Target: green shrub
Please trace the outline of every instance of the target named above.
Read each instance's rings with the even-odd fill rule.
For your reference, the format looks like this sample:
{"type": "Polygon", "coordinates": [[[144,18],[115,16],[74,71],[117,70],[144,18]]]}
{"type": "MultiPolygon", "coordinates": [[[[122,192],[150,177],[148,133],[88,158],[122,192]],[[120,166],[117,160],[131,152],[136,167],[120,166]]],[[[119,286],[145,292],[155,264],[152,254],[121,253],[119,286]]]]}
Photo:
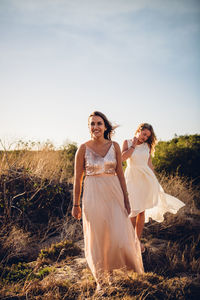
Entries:
{"type": "Polygon", "coordinates": [[[157,172],[162,172],[164,171],[168,174],[176,174],[194,179],[197,184],[200,180],[199,174],[200,156],[200,135],[188,135],[176,137],[171,140],[166,142],[162,141],[158,142],[156,148],[155,155],[153,158],[153,163],[155,168],[157,172]]]}
{"type": "Polygon", "coordinates": [[[41,279],[42,279],[46,276],[48,275],[56,269],[53,267],[47,267],[49,266],[45,267],[39,270],[38,273],[35,274],[35,277],[41,279]]]}
{"type": "Polygon", "coordinates": [[[56,244],[52,244],[51,247],[44,249],[42,249],[39,255],[39,258],[47,258],[54,261],[57,260],[65,259],[67,257],[76,256],[80,254],[81,251],[82,250],[71,241],[66,240],[66,241],[61,242],[56,244]]]}
{"type": "Polygon", "coordinates": [[[0,269],[1,277],[0,277],[2,282],[14,282],[21,281],[19,280],[25,281],[28,276],[30,280],[31,279],[35,276],[32,274],[33,270],[28,264],[19,262],[18,264],[13,264],[11,267],[7,266],[0,265],[0,269]]]}

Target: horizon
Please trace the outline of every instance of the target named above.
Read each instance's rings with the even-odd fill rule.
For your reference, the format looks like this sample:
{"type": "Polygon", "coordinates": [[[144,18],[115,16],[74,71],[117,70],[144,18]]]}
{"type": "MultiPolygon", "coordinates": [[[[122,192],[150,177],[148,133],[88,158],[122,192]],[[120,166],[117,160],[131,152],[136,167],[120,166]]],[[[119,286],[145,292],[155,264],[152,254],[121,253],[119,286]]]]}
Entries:
{"type": "MultiPolygon", "coordinates": [[[[36,141],[30,140],[21,140],[21,139],[14,141],[2,141],[0,138],[0,151],[6,151],[21,150],[26,149],[32,151],[40,151],[46,148],[48,149],[52,148],[52,150],[56,150],[55,151],[64,149],[66,147],[71,144],[72,144],[78,147],[81,146],[75,141],[65,140],[62,144],[58,145],[56,145],[49,139],[47,139],[43,141],[35,140],[36,141]]],[[[196,136],[194,135],[200,136],[200,134],[196,133],[197,134],[193,134],[179,135],[175,134],[171,139],[167,140],[157,140],[156,145],[160,142],[170,142],[174,139],[176,138],[178,139],[182,137],[191,136],[196,136]]],[[[112,141],[116,141],[116,140],[112,138],[112,141]]],[[[122,145],[120,145],[120,148],[122,148],[122,145]]]]}

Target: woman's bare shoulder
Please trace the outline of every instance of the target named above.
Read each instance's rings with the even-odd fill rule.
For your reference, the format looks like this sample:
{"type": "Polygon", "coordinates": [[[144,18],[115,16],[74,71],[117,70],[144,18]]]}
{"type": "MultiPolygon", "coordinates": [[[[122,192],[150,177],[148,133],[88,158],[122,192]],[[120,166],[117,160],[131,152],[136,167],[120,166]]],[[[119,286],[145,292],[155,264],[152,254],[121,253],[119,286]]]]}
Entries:
{"type": "Polygon", "coordinates": [[[131,139],[126,139],[123,141],[123,145],[124,144],[128,145],[128,141],[131,139]]]}
{"type": "Polygon", "coordinates": [[[84,143],[80,145],[77,150],[76,155],[79,155],[80,156],[85,154],[86,147],[86,143],[84,143]]]}
{"type": "Polygon", "coordinates": [[[90,140],[86,141],[86,142],[81,145],[84,145],[86,148],[86,146],[90,146],[91,144],[91,140],[90,140]]]}
{"type": "Polygon", "coordinates": [[[121,150],[119,144],[115,141],[112,142],[116,151],[117,152],[121,152],[121,150]]]}
{"type": "Polygon", "coordinates": [[[112,142],[115,147],[119,147],[119,143],[115,141],[112,141],[112,142]]]}
{"type": "Polygon", "coordinates": [[[127,139],[123,141],[122,147],[122,151],[126,151],[127,150],[129,146],[129,141],[131,141],[127,139]]]}

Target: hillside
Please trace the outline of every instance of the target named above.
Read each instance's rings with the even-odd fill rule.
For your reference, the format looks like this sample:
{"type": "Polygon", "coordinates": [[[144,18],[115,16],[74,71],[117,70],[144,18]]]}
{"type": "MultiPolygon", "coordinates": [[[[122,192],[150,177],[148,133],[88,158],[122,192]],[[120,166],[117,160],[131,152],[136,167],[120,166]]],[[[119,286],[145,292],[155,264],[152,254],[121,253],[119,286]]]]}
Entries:
{"type": "Polygon", "coordinates": [[[199,207],[200,193],[198,188],[190,179],[174,174],[170,175],[158,173],[159,179],[165,191],[183,201],[187,205],[175,215],[166,214],[164,222],[158,223],[151,221],[145,225],[143,240],[147,249],[143,255],[145,272],[142,276],[132,272],[123,273],[119,271],[115,272],[112,285],[107,285],[101,294],[95,294],[96,285],[84,258],[82,224],[71,217],[72,191],[73,160],[76,147],[69,144],[69,147],[58,151],[48,148],[35,151],[24,149],[17,152],[13,151],[1,152],[0,163],[0,262],[0,299],[7,299],[127,299],[197,299],[200,286],[199,278],[200,266],[199,250],[200,246],[200,228],[199,207]]]}

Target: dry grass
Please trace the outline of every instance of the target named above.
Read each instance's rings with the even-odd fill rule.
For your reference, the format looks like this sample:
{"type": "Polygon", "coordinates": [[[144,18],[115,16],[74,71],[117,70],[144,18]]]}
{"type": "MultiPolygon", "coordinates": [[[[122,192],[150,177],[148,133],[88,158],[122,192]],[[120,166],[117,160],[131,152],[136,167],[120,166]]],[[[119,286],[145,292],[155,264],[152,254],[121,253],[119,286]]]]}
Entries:
{"type": "Polygon", "coordinates": [[[22,261],[27,261],[27,259],[31,260],[37,257],[38,247],[33,238],[31,238],[29,233],[24,231],[23,229],[19,228],[15,225],[13,225],[8,230],[8,227],[2,228],[1,229],[0,243],[1,247],[0,253],[1,261],[4,264],[9,262],[10,264],[15,263],[22,261]]]}
{"type": "MultiPolygon", "coordinates": [[[[200,227],[199,218],[199,212],[194,206],[194,201],[191,207],[188,203],[186,207],[181,209],[177,215],[168,214],[163,223],[149,222],[145,227],[143,240],[146,245],[146,250],[143,256],[146,273],[141,275],[131,272],[114,271],[114,275],[112,285],[106,284],[100,293],[95,293],[96,285],[91,273],[87,266],[83,253],[75,257],[69,257],[61,256],[58,261],[59,254],[57,252],[54,259],[43,259],[42,261],[40,256],[36,261],[29,264],[32,268],[34,275],[31,280],[29,275],[25,277],[25,281],[21,279],[14,283],[8,282],[2,286],[0,296],[4,299],[12,299],[12,297],[18,297],[16,299],[79,299],[122,299],[126,300],[135,299],[146,299],[150,300],[157,299],[198,299],[198,295],[200,287],[199,274],[200,270],[199,251],[199,231],[200,227]]],[[[68,217],[67,223],[60,235],[60,237],[67,233],[67,229],[69,226],[69,231],[68,235],[74,236],[76,240],[81,238],[83,233],[75,235],[76,230],[81,229],[80,223],[72,221],[70,225],[70,217],[68,217]],[[73,226],[78,228],[72,230],[73,226]]],[[[60,249],[60,242],[56,245],[49,244],[49,253],[56,247],[60,249]]],[[[83,250],[83,240],[77,243],[83,250]]],[[[183,196],[187,192],[183,188],[183,196]]],[[[22,237],[27,236],[21,231],[22,237]]],[[[11,239],[8,236],[8,243],[11,239]]],[[[19,236],[21,232],[17,231],[19,236]]]]}
{"type": "Polygon", "coordinates": [[[184,177],[181,177],[177,175],[167,175],[165,173],[161,174],[158,174],[159,181],[163,188],[166,193],[170,194],[175,197],[176,197],[182,201],[186,204],[191,213],[198,213],[197,207],[198,208],[200,208],[200,191],[197,186],[193,185],[193,180],[190,180],[184,177]]]}
{"type": "Polygon", "coordinates": [[[26,170],[30,175],[30,177],[37,177],[44,180],[45,179],[56,182],[63,182],[72,180],[73,168],[73,157],[69,151],[75,152],[76,147],[74,144],[70,144],[63,148],[56,151],[54,147],[51,143],[33,145],[29,142],[30,143],[23,143],[22,141],[17,143],[13,150],[8,150],[2,145],[5,150],[0,152],[0,176],[6,173],[13,172],[20,173],[20,170],[26,170]]]}
{"type": "MultiPolygon", "coordinates": [[[[1,260],[0,267],[2,271],[0,283],[0,299],[36,299],[40,300],[57,299],[122,299],[126,300],[135,299],[147,300],[158,299],[196,299],[200,288],[199,278],[200,268],[199,250],[200,246],[200,231],[199,208],[200,198],[199,191],[189,180],[175,176],[168,176],[161,174],[158,179],[165,191],[185,202],[186,206],[179,211],[176,215],[166,214],[165,219],[161,224],[152,221],[145,225],[143,240],[147,248],[143,256],[144,266],[146,273],[139,275],[135,273],[118,271],[114,272],[112,285],[106,284],[100,294],[95,293],[96,285],[91,273],[87,266],[83,252],[83,235],[81,222],[74,220],[70,215],[70,204],[59,219],[49,216],[45,229],[43,224],[38,225],[37,236],[28,231],[27,221],[32,222],[32,218],[24,218],[25,222],[18,222],[21,212],[15,208],[15,214],[11,213],[14,208],[10,207],[10,218],[4,219],[5,215],[1,214],[0,243],[0,256],[1,260]],[[79,248],[69,248],[73,245],[65,242],[66,239],[73,240],[79,248]],[[80,248],[82,249],[81,253],[75,252],[80,248]]],[[[27,146],[19,152],[6,151],[0,153],[0,170],[1,186],[6,188],[0,198],[4,197],[8,204],[21,205],[23,199],[25,206],[30,198],[41,205],[47,201],[47,195],[54,195],[54,190],[60,188],[65,180],[70,180],[66,166],[72,167],[72,162],[66,159],[65,152],[56,151],[50,146],[31,151],[27,146]],[[17,184],[20,184],[21,190],[16,189],[17,184]],[[27,198],[23,198],[25,194],[25,187],[27,198]]],[[[40,206],[35,206],[35,216],[37,216],[40,206]]],[[[33,208],[27,206],[26,215],[33,208]]],[[[62,196],[69,190],[65,190],[62,196]]]]}
{"type": "Polygon", "coordinates": [[[51,144],[43,146],[36,150],[30,149],[30,145],[25,144],[20,145],[19,149],[0,151],[0,226],[7,225],[8,235],[13,227],[17,226],[21,228],[25,231],[37,232],[41,239],[48,239],[50,235],[56,234],[60,229],[63,223],[63,218],[67,212],[71,200],[73,173],[73,157],[76,145],[69,145],[65,148],[61,150],[55,150],[51,144]]]}
{"type": "Polygon", "coordinates": [[[24,296],[27,299],[96,299],[142,299],[140,300],[147,299],[197,299],[198,283],[187,277],[175,277],[172,279],[161,276],[154,273],[146,273],[143,275],[139,275],[130,271],[126,273],[118,271],[115,272],[112,285],[105,285],[100,293],[95,293],[96,285],[89,272],[87,269],[83,269],[82,272],[77,273],[75,277],[70,276],[70,273],[65,271],[65,277],[59,277],[57,272],[52,272],[43,279],[37,280],[27,281],[23,284],[14,286],[15,285],[8,285],[6,289],[2,289],[2,297],[12,296],[16,295],[22,300],[24,296]]]}

